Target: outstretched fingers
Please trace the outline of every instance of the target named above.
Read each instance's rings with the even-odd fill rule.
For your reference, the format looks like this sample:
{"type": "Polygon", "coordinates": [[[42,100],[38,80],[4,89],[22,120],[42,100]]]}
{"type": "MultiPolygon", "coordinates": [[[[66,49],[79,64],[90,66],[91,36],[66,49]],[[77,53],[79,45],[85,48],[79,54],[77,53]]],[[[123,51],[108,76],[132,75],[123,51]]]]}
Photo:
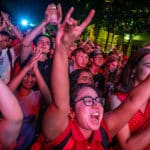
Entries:
{"type": "Polygon", "coordinates": [[[80,26],[81,30],[83,31],[91,21],[95,13],[95,10],[93,8],[85,19],[80,26]]]}
{"type": "Polygon", "coordinates": [[[62,20],[62,9],[60,3],[57,5],[57,9],[58,19],[58,24],[60,24],[62,20]]]}
{"type": "Polygon", "coordinates": [[[63,25],[67,23],[65,22],[69,22],[67,21],[70,20],[72,13],[74,10],[74,8],[72,6],[67,13],[67,14],[64,20],[63,25]]]}

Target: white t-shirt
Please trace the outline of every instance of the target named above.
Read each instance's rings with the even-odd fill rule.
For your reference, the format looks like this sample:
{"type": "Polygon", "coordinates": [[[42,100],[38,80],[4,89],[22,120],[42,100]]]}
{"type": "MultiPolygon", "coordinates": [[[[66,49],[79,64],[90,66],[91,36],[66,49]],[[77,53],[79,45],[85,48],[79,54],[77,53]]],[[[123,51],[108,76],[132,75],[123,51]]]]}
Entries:
{"type": "MultiPolygon", "coordinates": [[[[9,59],[7,52],[8,48],[6,48],[2,50],[0,57],[0,77],[6,84],[10,81],[11,75],[11,67],[9,59]]],[[[12,68],[14,66],[14,62],[16,58],[16,56],[13,48],[10,48],[10,52],[12,57],[12,68]]]]}

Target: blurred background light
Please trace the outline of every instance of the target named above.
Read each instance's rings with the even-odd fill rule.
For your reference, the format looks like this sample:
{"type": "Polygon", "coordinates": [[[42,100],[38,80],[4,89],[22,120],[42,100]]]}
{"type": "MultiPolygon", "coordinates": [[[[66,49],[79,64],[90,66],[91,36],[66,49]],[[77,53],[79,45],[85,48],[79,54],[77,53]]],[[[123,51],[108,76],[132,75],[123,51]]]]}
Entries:
{"type": "Polygon", "coordinates": [[[22,26],[28,26],[28,21],[25,19],[24,18],[21,22],[22,26]]]}
{"type": "Polygon", "coordinates": [[[32,27],[35,27],[35,24],[32,23],[28,24],[32,27]]]}
{"type": "Polygon", "coordinates": [[[124,34],[124,41],[127,42],[128,42],[130,38],[130,34],[124,34]]]}

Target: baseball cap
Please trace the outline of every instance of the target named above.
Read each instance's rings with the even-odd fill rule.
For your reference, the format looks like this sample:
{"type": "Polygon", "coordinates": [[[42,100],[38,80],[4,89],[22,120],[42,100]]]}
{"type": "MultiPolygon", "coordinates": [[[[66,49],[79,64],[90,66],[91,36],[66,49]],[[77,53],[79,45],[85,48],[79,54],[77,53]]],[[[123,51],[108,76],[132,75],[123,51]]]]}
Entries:
{"type": "Polygon", "coordinates": [[[100,50],[96,50],[92,52],[89,54],[90,59],[91,58],[92,58],[98,55],[103,55],[101,51],[100,50]]]}

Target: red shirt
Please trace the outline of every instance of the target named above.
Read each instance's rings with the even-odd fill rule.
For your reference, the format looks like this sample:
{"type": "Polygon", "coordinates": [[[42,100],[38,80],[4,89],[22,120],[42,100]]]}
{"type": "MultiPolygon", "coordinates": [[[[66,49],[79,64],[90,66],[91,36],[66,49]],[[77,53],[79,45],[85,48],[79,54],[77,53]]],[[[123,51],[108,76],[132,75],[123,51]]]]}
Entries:
{"type": "MultiPolygon", "coordinates": [[[[50,150],[57,149],[56,147],[65,139],[67,135],[71,132],[71,137],[70,135],[69,139],[64,146],[65,147],[61,150],[104,150],[102,143],[101,145],[102,140],[102,136],[100,130],[93,131],[93,135],[91,141],[91,142],[86,141],[78,126],[76,122],[77,121],[74,121],[70,120],[68,126],[62,134],[57,137],[54,141],[44,144],[44,150],[50,150]]],[[[101,125],[107,134],[108,138],[108,143],[112,142],[111,141],[111,139],[110,134],[104,121],[102,121],[101,125]]]]}
{"type": "MultiPolygon", "coordinates": [[[[143,131],[147,128],[149,128],[150,124],[150,100],[149,100],[146,106],[146,108],[144,113],[142,112],[140,111],[142,110],[138,110],[136,113],[128,123],[130,131],[130,134],[133,135],[134,135],[143,131]]],[[[123,102],[126,98],[128,94],[119,92],[118,91],[117,95],[119,99],[119,100],[123,102]]],[[[150,150],[150,144],[144,149],[145,150],[150,150]]]]}

